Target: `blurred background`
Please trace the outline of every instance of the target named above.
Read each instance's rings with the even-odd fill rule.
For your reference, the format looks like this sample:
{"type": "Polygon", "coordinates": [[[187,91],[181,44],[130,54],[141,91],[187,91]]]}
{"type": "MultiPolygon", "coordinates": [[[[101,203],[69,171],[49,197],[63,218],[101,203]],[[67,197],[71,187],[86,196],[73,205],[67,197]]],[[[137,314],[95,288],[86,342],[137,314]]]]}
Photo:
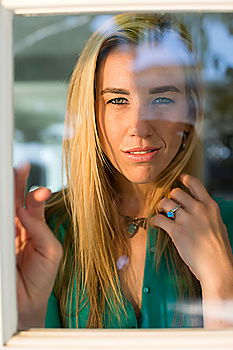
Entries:
{"type": "MultiPolygon", "coordinates": [[[[33,164],[28,186],[46,186],[55,192],[62,187],[61,147],[63,132],[63,124],[65,112],[67,87],[70,75],[81,50],[91,33],[97,29],[111,14],[97,15],[83,14],[81,15],[43,16],[23,17],[25,16],[14,16],[14,56],[15,72],[14,95],[15,125],[15,146],[14,159],[15,165],[27,161],[33,164]]],[[[205,184],[212,195],[233,200],[233,15],[229,13],[190,13],[177,15],[184,22],[193,36],[193,40],[202,62],[206,93],[204,145],[205,151],[205,167],[204,172],[205,184]]]]}

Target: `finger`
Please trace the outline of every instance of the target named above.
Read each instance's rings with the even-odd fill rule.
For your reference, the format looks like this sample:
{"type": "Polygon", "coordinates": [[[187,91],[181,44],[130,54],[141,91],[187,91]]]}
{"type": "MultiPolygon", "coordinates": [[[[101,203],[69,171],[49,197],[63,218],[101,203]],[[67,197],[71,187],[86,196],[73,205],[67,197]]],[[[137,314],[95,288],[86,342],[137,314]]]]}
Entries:
{"type": "Polygon", "coordinates": [[[177,224],[175,223],[176,222],[167,218],[161,214],[159,214],[149,219],[149,224],[154,227],[158,227],[162,229],[168,233],[171,237],[173,236],[176,229],[177,224]]]}
{"type": "MultiPolygon", "coordinates": [[[[159,202],[158,207],[160,211],[162,211],[167,214],[170,211],[176,208],[180,204],[169,198],[164,198],[159,202]]],[[[182,212],[181,211],[182,208],[179,208],[174,214],[174,215],[177,220],[180,216],[182,212]]]]}
{"type": "Polygon", "coordinates": [[[186,210],[190,212],[192,212],[193,207],[194,208],[197,201],[190,195],[184,191],[180,188],[175,188],[171,190],[170,194],[170,198],[174,201],[182,206],[186,210]]]}
{"type": "Polygon", "coordinates": [[[53,234],[48,225],[42,220],[33,218],[28,212],[26,208],[20,207],[18,210],[19,218],[26,231],[28,236],[33,242],[34,249],[44,256],[47,256],[49,259],[54,260],[54,258],[60,256],[60,244],[53,234]]]}
{"type": "Polygon", "coordinates": [[[181,174],[180,176],[180,180],[190,191],[194,198],[202,202],[207,203],[211,198],[205,187],[199,179],[188,174],[181,174]]]}
{"type": "Polygon", "coordinates": [[[40,219],[44,219],[44,215],[45,201],[49,199],[51,195],[51,191],[47,188],[43,187],[40,188],[35,190],[28,193],[26,197],[26,206],[28,213],[35,217],[36,218],[40,219]]]}
{"type": "Polygon", "coordinates": [[[25,190],[27,181],[30,171],[30,164],[28,163],[24,164],[24,165],[17,168],[16,167],[14,171],[15,175],[15,203],[16,207],[25,205],[24,204],[25,190]]]}

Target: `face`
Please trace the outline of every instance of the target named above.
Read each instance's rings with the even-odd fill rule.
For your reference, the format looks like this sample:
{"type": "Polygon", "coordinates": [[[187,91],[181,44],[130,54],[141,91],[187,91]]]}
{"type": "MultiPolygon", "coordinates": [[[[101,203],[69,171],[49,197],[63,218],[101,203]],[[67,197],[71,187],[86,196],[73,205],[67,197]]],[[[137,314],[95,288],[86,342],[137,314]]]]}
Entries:
{"type": "Polygon", "coordinates": [[[184,131],[188,131],[186,120],[188,112],[187,100],[185,90],[185,76],[183,68],[179,66],[165,66],[159,65],[141,69],[137,69],[137,51],[133,49],[126,49],[120,48],[112,51],[101,63],[97,73],[97,91],[96,110],[98,127],[101,143],[105,153],[112,164],[117,170],[119,175],[136,184],[146,184],[154,182],[158,175],[166,168],[176,155],[180,148],[184,131]]]}

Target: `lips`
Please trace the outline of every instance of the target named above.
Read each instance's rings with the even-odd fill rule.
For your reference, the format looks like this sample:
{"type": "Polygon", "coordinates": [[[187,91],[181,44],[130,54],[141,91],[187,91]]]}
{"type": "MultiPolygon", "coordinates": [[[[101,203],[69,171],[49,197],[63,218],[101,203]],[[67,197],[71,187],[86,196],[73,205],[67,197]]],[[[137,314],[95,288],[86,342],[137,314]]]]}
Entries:
{"type": "Polygon", "coordinates": [[[162,147],[136,147],[125,150],[123,150],[124,155],[129,159],[136,162],[147,162],[153,159],[158,153],[161,148],[162,147]]]}
{"type": "Polygon", "coordinates": [[[145,151],[149,150],[160,149],[161,147],[159,146],[155,147],[157,146],[152,147],[154,146],[148,146],[144,147],[133,147],[126,149],[122,149],[123,152],[127,152],[140,151],[145,151]]]}

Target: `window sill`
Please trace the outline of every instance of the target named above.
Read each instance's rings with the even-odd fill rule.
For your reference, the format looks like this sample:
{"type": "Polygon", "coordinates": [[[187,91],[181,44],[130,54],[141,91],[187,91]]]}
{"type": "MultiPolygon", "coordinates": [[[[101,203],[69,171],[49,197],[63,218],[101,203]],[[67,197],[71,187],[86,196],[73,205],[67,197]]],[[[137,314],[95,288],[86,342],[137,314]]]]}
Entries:
{"type": "Polygon", "coordinates": [[[169,350],[184,349],[201,350],[210,349],[233,350],[233,329],[217,330],[191,329],[174,330],[176,329],[162,330],[154,330],[150,329],[136,330],[129,330],[125,329],[121,330],[78,330],[68,329],[64,330],[58,329],[32,329],[28,331],[22,331],[13,336],[4,347],[4,349],[54,349],[98,349],[106,349],[110,350],[117,349],[125,350],[138,349],[142,350],[163,349],[169,350]]]}

